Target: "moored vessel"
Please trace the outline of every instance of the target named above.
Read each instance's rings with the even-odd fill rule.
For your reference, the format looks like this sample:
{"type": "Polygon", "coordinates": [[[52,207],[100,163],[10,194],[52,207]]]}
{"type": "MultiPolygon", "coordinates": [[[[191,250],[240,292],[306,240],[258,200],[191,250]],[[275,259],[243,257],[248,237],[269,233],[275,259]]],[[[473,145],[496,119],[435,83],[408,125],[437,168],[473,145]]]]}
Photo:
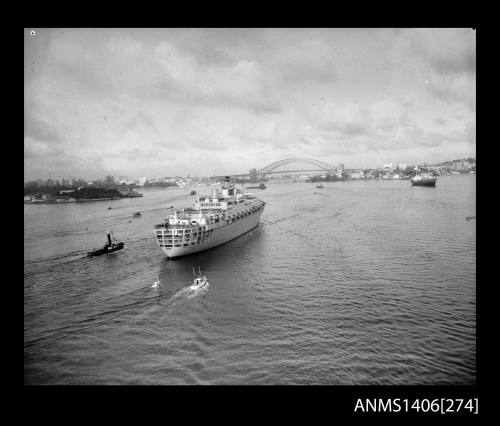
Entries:
{"type": "Polygon", "coordinates": [[[428,174],[418,174],[420,175],[415,175],[411,180],[412,187],[413,186],[421,186],[434,187],[436,184],[437,178],[432,176],[428,174]]]}
{"type": "Polygon", "coordinates": [[[163,253],[169,258],[174,258],[191,254],[209,249],[218,246],[234,239],[248,232],[258,226],[260,217],[264,209],[265,202],[259,199],[245,195],[231,183],[227,176],[221,188],[213,188],[211,195],[198,195],[193,207],[177,210],[166,218],[163,223],[156,225],[154,230],[156,241],[163,253]]]}
{"type": "Polygon", "coordinates": [[[261,183],[257,186],[247,186],[246,189],[265,189],[267,188],[265,184],[263,183],[261,183]]]}

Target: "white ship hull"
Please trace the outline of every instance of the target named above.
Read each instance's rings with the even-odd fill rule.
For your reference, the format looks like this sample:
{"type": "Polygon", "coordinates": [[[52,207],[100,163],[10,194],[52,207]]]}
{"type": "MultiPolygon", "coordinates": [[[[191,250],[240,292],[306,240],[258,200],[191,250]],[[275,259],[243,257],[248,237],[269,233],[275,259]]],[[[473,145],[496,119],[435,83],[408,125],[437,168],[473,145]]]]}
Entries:
{"type": "Polygon", "coordinates": [[[169,258],[173,258],[192,254],[213,248],[230,241],[250,231],[258,226],[262,210],[230,223],[218,226],[213,228],[213,234],[209,235],[206,241],[196,244],[184,247],[160,247],[164,254],[169,258]]]}
{"type": "Polygon", "coordinates": [[[155,225],[155,236],[157,244],[168,258],[174,258],[188,255],[213,248],[232,240],[248,232],[257,226],[266,203],[248,194],[244,195],[240,190],[230,183],[230,177],[227,176],[221,190],[213,189],[211,195],[198,195],[193,207],[176,211],[168,216],[163,223],[155,225]]]}

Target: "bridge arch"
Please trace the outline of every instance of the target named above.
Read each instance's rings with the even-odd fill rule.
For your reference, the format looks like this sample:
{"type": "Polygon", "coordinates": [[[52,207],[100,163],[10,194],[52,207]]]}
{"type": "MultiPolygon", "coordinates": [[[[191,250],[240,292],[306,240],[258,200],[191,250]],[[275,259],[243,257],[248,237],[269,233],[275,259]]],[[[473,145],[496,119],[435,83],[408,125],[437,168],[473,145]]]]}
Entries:
{"type": "MultiPolygon", "coordinates": [[[[274,173],[280,173],[279,168],[286,168],[292,165],[296,164],[302,167],[306,165],[310,167],[309,171],[316,170],[323,170],[327,172],[336,172],[339,167],[330,164],[325,162],[313,159],[307,158],[289,158],[277,161],[270,164],[257,171],[257,174],[262,176],[267,174],[274,173]]],[[[281,170],[284,171],[289,171],[287,170],[281,170]]]]}

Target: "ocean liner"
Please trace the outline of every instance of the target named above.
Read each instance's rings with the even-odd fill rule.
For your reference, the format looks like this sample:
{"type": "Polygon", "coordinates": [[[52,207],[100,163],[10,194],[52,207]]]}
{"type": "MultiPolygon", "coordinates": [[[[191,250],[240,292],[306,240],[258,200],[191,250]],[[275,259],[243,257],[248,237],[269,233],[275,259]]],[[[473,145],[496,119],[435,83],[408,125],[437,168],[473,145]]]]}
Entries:
{"type": "Polygon", "coordinates": [[[245,195],[231,183],[229,177],[226,176],[221,188],[213,188],[210,196],[198,195],[193,207],[177,210],[166,218],[163,223],[154,226],[155,237],[158,245],[168,258],[174,258],[191,254],[202,251],[221,245],[246,233],[258,226],[260,217],[264,209],[265,202],[248,194],[245,195]]]}

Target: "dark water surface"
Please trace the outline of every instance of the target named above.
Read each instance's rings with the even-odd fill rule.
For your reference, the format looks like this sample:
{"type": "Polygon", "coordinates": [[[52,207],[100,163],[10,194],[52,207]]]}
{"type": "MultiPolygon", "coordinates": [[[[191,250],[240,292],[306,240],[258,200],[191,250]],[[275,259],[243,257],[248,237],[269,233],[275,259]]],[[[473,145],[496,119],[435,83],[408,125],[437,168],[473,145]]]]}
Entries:
{"type": "MultiPolygon", "coordinates": [[[[62,205],[24,205],[24,384],[320,384],[343,385],[372,384],[475,384],[476,367],[476,219],[464,220],[468,216],[475,216],[476,175],[438,177],[437,188],[411,187],[409,181],[332,182],[317,190],[312,183],[268,183],[268,189],[252,191],[267,202],[259,227],[229,244],[201,253],[168,262],[153,239],[153,225],[162,221],[171,205],[179,209],[193,203],[188,188],[143,189],[144,198],[62,205]],[[83,258],[87,251],[102,246],[110,229],[127,244],[125,251],[94,258],[83,258]],[[206,273],[211,284],[204,290],[190,291],[193,265],[206,273]],[[157,289],[151,287],[158,275],[163,284],[157,289]],[[132,218],[134,211],[142,211],[142,218],[132,218]]],[[[198,192],[209,192],[210,187],[199,187],[198,192]]]]}

